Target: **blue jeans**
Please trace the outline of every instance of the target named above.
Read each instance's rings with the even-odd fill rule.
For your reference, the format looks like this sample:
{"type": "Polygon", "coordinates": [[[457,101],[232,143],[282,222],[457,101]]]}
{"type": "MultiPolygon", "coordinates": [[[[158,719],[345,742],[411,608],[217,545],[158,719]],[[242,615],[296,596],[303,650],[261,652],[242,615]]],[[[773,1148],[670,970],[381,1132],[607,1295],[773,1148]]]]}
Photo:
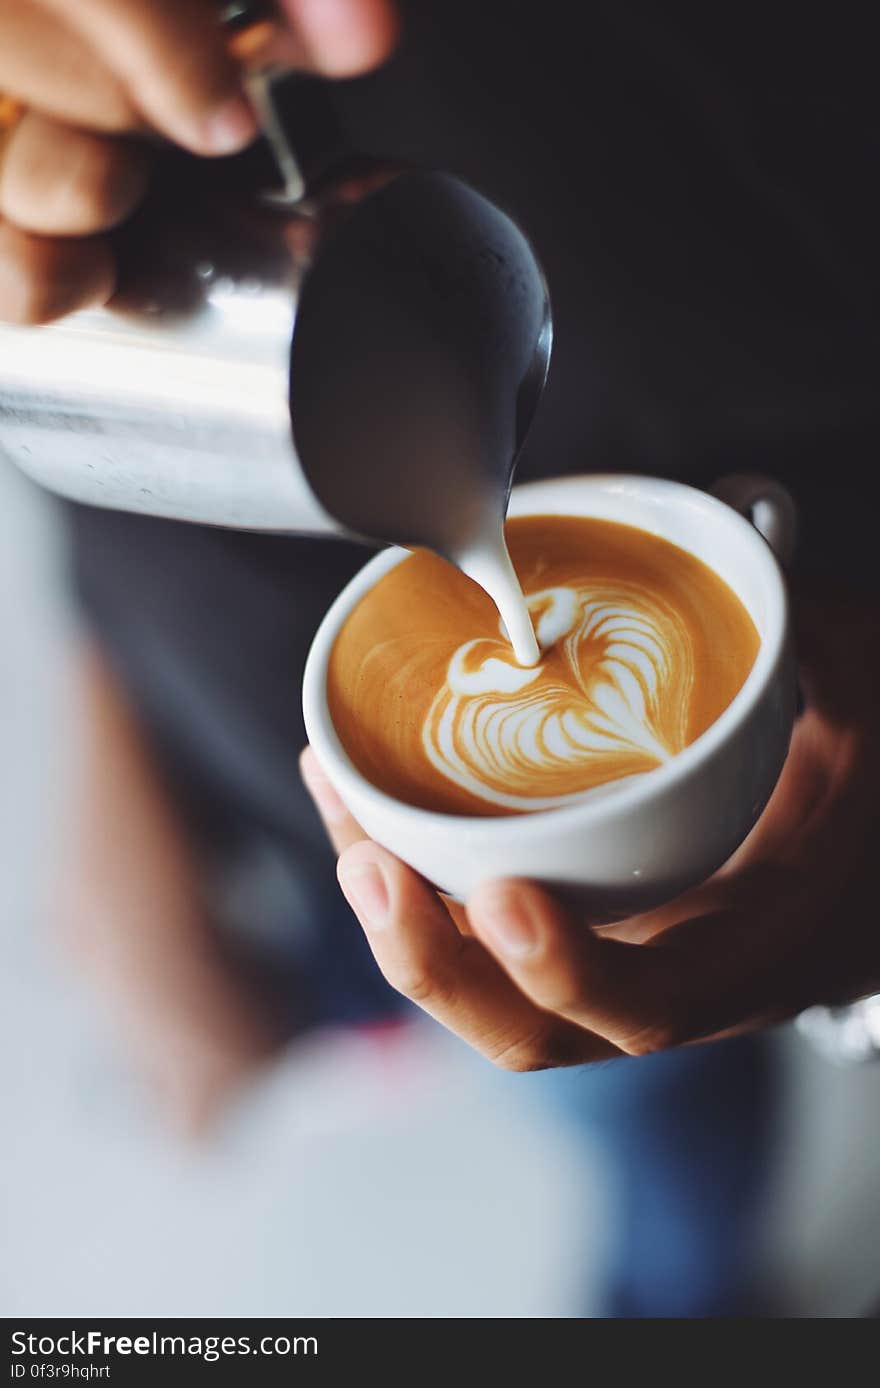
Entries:
{"type": "Polygon", "coordinates": [[[598,1313],[616,1317],[692,1318],[758,1313],[755,1291],[756,1253],[764,1186],[772,1144],[776,1073],[771,1041],[764,1036],[751,1036],[708,1045],[684,1048],[641,1059],[623,1059],[600,1065],[520,1077],[540,1101],[551,1104],[600,1155],[607,1174],[607,1198],[611,1202],[612,1235],[602,1278],[605,1300],[598,1313]]]}

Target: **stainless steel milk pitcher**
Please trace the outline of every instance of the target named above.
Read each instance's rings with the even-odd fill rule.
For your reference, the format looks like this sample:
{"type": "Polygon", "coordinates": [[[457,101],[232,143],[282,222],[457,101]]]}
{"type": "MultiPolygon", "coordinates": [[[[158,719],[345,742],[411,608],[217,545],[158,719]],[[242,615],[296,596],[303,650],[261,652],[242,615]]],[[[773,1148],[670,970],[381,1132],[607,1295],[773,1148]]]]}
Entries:
{"type": "Polygon", "coordinates": [[[301,209],[266,206],[255,178],[171,152],[150,202],[135,218],[120,240],[120,293],[111,306],[38,328],[0,325],[0,452],[49,489],[80,502],[218,525],[280,532],[333,533],[409,543],[435,543],[430,526],[455,510],[459,532],[478,483],[503,513],[513,461],[543,385],[549,351],[549,309],[545,285],[528,242],[510,219],[472,189],[448,175],[366,166],[337,177],[301,209]]]}

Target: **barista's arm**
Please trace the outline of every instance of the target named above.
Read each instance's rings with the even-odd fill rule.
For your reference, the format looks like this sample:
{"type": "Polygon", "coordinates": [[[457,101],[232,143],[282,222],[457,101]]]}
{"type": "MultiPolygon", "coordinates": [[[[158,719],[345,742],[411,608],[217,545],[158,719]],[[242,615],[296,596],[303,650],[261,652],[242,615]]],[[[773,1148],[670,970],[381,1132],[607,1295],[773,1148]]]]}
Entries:
{"type": "MultiPolygon", "coordinates": [[[[15,322],[43,322],[84,306],[105,302],[114,291],[115,275],[112,247],[105,234],[131,214],[147,190],[150,172],[149,145],[137,136],[151,130],[196,153],[208,156],[233,153],[248,145],[257,133],[253,114],[242,91],[241,72],[218,21],[219,5],[209,0],[0,0],[0,127],[0,199],[0,318],[15,322]]],[[[272,41],[272,58],[335,78],[354,75],[381,63],[394,45],[397,20],[390,0],[277,0],[284,27],[272,41]]]]}
{"type": "Polygon", "coordinates": [[[855,591],[800,601],[798,635],[809,707],[797,725],[788,761],[770,804],[747,842],[714,879],[658,911],[600,930],[570,916],[548,893],[530,882],[510,880],[486,884],[474,893],[465,911],[452,912],[418,875],[363,837],[308,752],[304,775],[339,850],[339,879],[388,981],[495,1062],[514,1071],[577,1063],[624,1053],[635,1055],[769,1025],[816,1003],[848,1000],[880,989],[880,932],[877,919],[876,801],[880,772],[880,605],[855,591]]]}

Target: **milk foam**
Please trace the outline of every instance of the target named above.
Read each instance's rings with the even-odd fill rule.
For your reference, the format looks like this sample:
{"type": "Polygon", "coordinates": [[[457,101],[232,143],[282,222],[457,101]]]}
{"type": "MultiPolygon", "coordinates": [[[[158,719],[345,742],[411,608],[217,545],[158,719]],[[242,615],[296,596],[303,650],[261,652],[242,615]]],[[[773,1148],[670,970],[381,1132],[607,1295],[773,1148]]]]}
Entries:
{"type": "Polygon", "coordinates": [[[540,658],[540,649],[522,590],[509,556],[502,526],[490,529],[474,543],[455,556],[458,566],[484,589],[493,601],[501,616],[501,632],[513,648],[513,653],[520,666],[535,666],[540,658]]]}
{"type": "Polygon", "coordinates": [[[637,774],[663,764],[685,746],[689,697],[693,679],[693,658],[687,632],[674,611],[634,585],[600,583],[588,586],[553,587],[531,594],[526,601],[542,652],[558,646],[559,659],[550,675],[544,663],[523,668],[505,641],[504,622],[499,625],[499,639],[470,640],[459,647],[450,660],[444,684],[432,702],[422,730],[423,749],[434,767],[457,786],[502,809],[531,810],[561,806],[582,796],[599,759],[612,774],[637,774]],[[611,765],[618,758],[625,769],[616,773],[611,765]]]}

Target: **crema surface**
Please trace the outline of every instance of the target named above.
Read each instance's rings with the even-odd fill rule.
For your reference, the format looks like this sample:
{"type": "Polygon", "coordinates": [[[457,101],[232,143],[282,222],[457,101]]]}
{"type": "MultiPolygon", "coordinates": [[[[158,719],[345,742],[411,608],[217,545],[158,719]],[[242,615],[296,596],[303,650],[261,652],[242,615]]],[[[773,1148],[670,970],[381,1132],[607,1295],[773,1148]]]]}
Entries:
{"type": "Polygon", "coordinates": [[[513,814],[562,806],[621,778],[646,774],[668,761],[710,726],[740,690],[757,655],[760,638],[747,612],[729,586],[697,559],[668,542],[631,527],[604,521],[558,516],[536,516],[509,520],[507,540],[543,654],[537,667],[518,666],[492,601],[474,582],[432,554],[419,550],[383,577],[349,616],[335,643],[328,670],[328,700],[333,723],[352,761],[373,784],[402,800],[429,809],[469,815],[513,814]]]}

